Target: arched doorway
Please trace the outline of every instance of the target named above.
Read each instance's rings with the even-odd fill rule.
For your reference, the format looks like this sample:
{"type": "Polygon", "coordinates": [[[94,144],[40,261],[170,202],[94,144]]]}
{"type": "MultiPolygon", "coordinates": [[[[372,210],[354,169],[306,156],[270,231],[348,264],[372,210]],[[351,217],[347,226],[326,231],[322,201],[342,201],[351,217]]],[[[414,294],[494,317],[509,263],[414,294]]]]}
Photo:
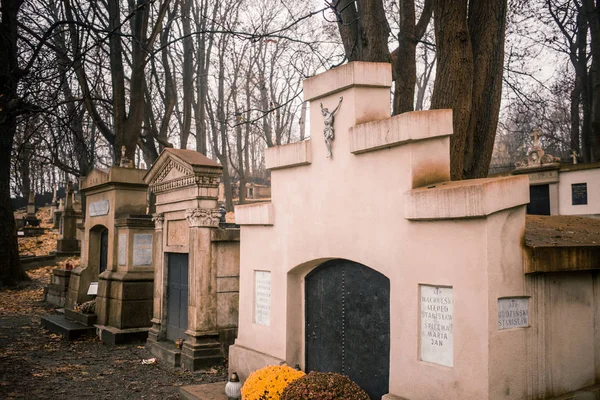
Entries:
{"type": "Polygon", "coordinates": [[[390,286],[389,279],[380,273],[368,267],[348,260],[336,259],[321,264],[307,275],[305,281],[305,371],[336,372],[347,375],[366,391],[372,399],[378,399],[389,392],[390,316],[390,286]]]}

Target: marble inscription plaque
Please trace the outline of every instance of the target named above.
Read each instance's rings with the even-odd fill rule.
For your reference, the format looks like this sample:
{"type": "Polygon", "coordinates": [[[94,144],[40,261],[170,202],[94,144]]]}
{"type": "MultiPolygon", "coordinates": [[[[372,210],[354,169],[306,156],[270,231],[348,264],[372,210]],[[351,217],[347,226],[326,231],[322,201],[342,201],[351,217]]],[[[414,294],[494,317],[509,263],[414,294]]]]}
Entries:
{"type": "Polygon", "coordinates": [[[89,214],[91,217],[107,215],[109,211],[110,205],[110,204],[108,200],[100,200],[102,201],[97,201],[89,204],[88,210],[89,214]]]}
{"type": "Polygon", "coordinates": [[[152,265],[152,242],[153,234],[134,234],[133,255],[133,265],[137,266],[152,265]]]}
{"type": "Polygon", "coordinates": [[[125,233],[120,233],[118,239],[118,265],[126,265],[127,253],[127,234],[125,233]]]}
{"type": "Polygon", "coordinates": [[[271,294],[271,273],[267,271],[255,271],[255,315],[254,322],[257,324],[268,326],[270,325],[270,316],[271,294]]]}
{"type": "Polygon", "coordinates": [[[519,297],[514,297],[510,298],[502,298],[498,299],[498,329],[501,330],[515,328],[523,328],[529,326],[529,298],[519,297]]]}
{"type": "Polygon", "coordinates": [[[420,352],[421,360],[424,361],[451,367],[453,366],[453,288],[449,287],[441,287],[426,285],[420,285],[420,319],[421,323],[420,330],[420,352]]]}

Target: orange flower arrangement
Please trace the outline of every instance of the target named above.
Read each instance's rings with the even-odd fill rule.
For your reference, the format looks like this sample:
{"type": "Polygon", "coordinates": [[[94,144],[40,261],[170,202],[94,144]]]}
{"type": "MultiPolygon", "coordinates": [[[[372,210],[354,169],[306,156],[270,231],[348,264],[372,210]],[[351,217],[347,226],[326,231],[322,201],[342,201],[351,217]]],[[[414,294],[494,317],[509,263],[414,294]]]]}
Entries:
{"type": "Polygon", "coordinates": [[[305,375],[305,373],[294,369],[286,365],[280,366],[268,366],[252,373],[245,382],[241,390],[242,400],[279,400],[281,394],[287,385],[297,379],[305,375]]]}

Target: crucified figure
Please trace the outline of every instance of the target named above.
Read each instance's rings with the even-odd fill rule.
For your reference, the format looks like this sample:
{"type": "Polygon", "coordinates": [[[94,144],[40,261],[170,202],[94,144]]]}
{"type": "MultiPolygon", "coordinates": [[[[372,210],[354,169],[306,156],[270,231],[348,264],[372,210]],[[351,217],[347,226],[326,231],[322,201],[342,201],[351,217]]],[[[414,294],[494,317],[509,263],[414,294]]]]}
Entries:
{"type": "Polygon", "coordinates": [[[334,138],[334,117],[340,106],[343,99],[343,97],[339,97],[339,102],[335,109],[331,113],[328,108],[323,107],[322,103],[320,103],[321,108],[321,112],[324,118],[324,135],[325,141],[327,148],[328,153],[326,158],[330,158],[332,156],[331,147],[331,143],[334,138]]]}

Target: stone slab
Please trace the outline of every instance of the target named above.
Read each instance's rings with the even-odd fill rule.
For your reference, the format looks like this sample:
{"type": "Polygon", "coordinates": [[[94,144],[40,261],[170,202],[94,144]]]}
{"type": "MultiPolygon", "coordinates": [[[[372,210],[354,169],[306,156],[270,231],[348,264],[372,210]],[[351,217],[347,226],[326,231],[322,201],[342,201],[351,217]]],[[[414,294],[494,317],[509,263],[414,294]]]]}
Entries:
{"type": "Polygon", "coordinates": [[[300,166],[310,164],[312,160],[311,141],[310,139],[302,141],[273,147],[265,149],[265,163],[266,169],[273,169],[271,170],[300,166]]]}
{"type": "Polygon", "coordinates": [[[81,324],[88,327],[93,327],[97,320],[97,314],[86,314],[76,311],[68,309],[64,309],[64,314],[66,318],[72,320],[81,324]]]}
{"type": "Polygon", "coordinates": [[[159,359],[161,363],[165,363],[170,366],[177,367],[181,366],[181,349],[177,349],[172,341],[158,341],[152,340],[150,335],[146,343],[146,347],[147,347],[151,354],[159,359]]]}
{"type": "Polygon", "coordinates": [[[229,374],[237,372],[240,379],[243,383],[248,378],[249,374],[254,371],[270,365],[281,365],[285,364],[285,360],[280,359],[267,354],[263,353],[235,344],[229,348],[229,374]]]}
{"type": "Polygon", "coordinates": [[[274,225],[274,211],[272,203],[258,203],[256,204],[252,204],[237,206],[235,208],[235,218],[236,224],[243,225],[274,225]]]}
{"type": "Polygon", "coordinates": [[[133,266],[137,266],[152,265],[152,254],[153,234],[134,234],[133,247],[133,266]]]}
{"type": "Polygon", "coordinates": [[[305,80],[303,83],[304,101],[311,101],[345,89],[354,86],[379,87],[391,87],[392,81],[392,77],[391,64],[387,63],[359,62],[353,62],[335,68],[305,80]]]}
{"type": "Polygon", "coordinates": [[[226,382],[217,382],[215,383],[197,385],[183,386],[179,388],[179,398],[185,400],[227,400],[228,398],[224,393],[226,382]]]}
{"type": "Polygon", "coordinates": [[[140,342],[143,342],[147,340],[149,328],[120,329],[110,326],[95,325],[99,332],[99,336],[102,341],[107,344],[116,345],[140,342]]]}
{"type": "Polygon", "coordinates": [[[452,118],[452,110],[438,110],[416,111],[400,114],[384,120],[369,122],[351,127],[349,131],[350,145],[350,151],[355,154],[393,147],[420,140],[452,135],[453,131],[452,118]]]}
{"type": "Polygon", "coordinates": [[[71,341],[83,336],[88,335],[92,336],[96,333],[96,329],[94,326],[88,327],[67,318],[63,315],[52,315],[41,318],[41,325],[46,329],[53,333],[61,335],[67,340],[71,341]]]}
{"type": "Polygon", "coordinates": [[[405,204],[405,218],[412,220],[428,220],[484,217],[499,211],[523,205],[529,203],[529,179],[525,176],[513,176],[515,177],[487,178],[459,181],[445,182],[407,191],[404,196],[405,204]],[[505,193],[511,193],[511,196],[506,196],[505,193]]]}

